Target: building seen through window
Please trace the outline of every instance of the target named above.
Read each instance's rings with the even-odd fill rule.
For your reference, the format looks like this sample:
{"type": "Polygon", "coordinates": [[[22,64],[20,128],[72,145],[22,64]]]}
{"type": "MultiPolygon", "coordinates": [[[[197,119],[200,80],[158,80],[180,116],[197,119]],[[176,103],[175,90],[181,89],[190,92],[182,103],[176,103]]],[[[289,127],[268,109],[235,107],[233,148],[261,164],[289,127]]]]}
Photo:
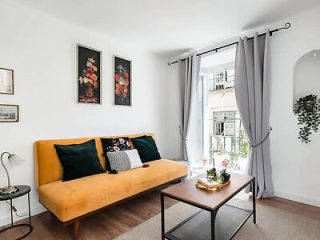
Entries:
{"type": "Polygon", "coordinates": [[[234,67],[229,69],[224,69],[226,70],[222,71],[213,72],[211,76],[209,74],[208,79],[208,90],[211,91],[215,91],[227,89],[232,88],[234,87],[235,71],[234,67]]]}
{"type": "MultiPolygon", "coordinates": [[[[237,107],[235,95],[235,47],[224,51],[222,51],[207,57],[203,57],[201,63],[200,79],[202,88],[200,92],[202,101],[202,105],[203,141],[203,166],[208,165],[207,168],[213,165],[219,167],[224,159],[229,160],[229,171],[244,172],[246,167],[249,149],[248,141],[243,128],[242,123],[237,107]]],[[[198,163],[201,164],[201,159],[198,163]]]]}

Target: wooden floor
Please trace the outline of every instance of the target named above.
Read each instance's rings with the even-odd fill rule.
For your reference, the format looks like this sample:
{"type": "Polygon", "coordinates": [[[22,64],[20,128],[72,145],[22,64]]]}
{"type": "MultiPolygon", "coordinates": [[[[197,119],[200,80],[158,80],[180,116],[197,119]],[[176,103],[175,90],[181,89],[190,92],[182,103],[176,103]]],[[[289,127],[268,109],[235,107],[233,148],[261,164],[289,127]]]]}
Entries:
{"type": "Polygon", "coordinates": [[[301,203],[277,197],[273,197],[275,198],[259,200],[258,199],[257,203],[276,208],[282,209],[292,213],[296,214],[310,218],[320,221],[320,207],[316,207],[314,206],[301,203]]]}
{"type": "MultiPolygon", "coordinates": [[[[110,208],[81,220],[80,225],[79,240],[103,240],[115,239],[114,238],[160,213],[160,190],[156,190],[135,198],[110,208]]],[[[32,224],[34,228],[33,232],[24,239],[41,240],[68,240],[72,239],[72,226],[64,227],[49,211],[32,217],[32,224]]],[[[8,230],[0,234],[0,240],[4,239],[13,240],[27,232],[26,228],[18,229],[8,230]]],[[[165,202],[165,209],[175,204],[177,201],[168,198],[165,202]]],[[[28,222],[23,220],[18,223],[28,222]]]]}
{"type": "MultiPolygon", "coordinates": [[[[156,190],[144,195],[128,201],[87,218],[81,221],[80,234],[79,239],[87,239],[85,240],[98,239],[108,240],[114,238],[160,213],[160,190],[156,190]]],[[[72,226],[65,227],[53,216],[48,212],[46,212],[32,217],[32,221],[34,228],[33,232],[27,237],[24,239],[54,240],[58,239],[61,240],[72,239],[72,226]]],[[[320,208],[287,200],[275,197],[275,198],[263,200],[259,200],[258,203],[286,210],[298,214],[319,220],[320,222],[320,208]]],[[[23,233],[25,229],[16,229],[14,230],[10,230],[0,235],[0,239],[14,239],[23,233]]],[[[168,208],[177,202],[166,197],[165,207],[168,208]]]]}

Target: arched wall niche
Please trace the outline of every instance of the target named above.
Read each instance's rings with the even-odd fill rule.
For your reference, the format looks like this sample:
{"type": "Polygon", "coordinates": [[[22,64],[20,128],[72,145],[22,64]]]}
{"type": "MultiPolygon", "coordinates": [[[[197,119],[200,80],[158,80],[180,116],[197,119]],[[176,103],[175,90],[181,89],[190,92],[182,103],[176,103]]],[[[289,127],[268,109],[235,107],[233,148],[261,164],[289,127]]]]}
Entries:
{"type": "Polygon", "coordinates": [[[320,100],[320,49],[315,49],[305,54],[298,59],[295,65],[294,72],[293,95],[293,104],[301,97],[305,96],[309,94],[313,94],[317,95],[320,100]]]}

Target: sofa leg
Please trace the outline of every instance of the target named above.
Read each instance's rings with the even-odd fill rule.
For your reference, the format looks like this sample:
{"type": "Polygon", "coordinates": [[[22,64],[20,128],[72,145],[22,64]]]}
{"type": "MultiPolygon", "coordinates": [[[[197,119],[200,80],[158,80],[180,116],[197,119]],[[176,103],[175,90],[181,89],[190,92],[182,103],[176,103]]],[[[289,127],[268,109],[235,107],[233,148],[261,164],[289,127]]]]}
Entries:
{"type": "Polygon", "coordinates": [[[178,179],[177,180],[173,182],[173,184],[177,184],[182,182],[182,178],[178,179]]]}
{"type": "Polygon", "coordinates": [[[78,238],[80,226],[80,221],[79,220],[75,222],[73,228],[74,226],[73,233],[73,240],[77,240],[78,238]]]}

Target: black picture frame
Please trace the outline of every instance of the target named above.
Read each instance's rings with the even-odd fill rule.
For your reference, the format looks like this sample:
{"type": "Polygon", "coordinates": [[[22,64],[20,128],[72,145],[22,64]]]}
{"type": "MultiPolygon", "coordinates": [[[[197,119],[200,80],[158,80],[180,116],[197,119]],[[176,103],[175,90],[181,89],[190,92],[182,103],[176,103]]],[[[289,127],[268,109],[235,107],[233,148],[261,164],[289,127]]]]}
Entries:
{"type": "Polygon", "coordinates": [[[19,105],[1,104],[0,105],[0,123],[14,123],[19,122],[19,105]]]}
{"type": "Polygon", "coordinates": [[[132,106],[132,61],[118,56],[114,55],[114,105],[125,106],[132,106]]]}
{"type": "Polygon", "coordinates": [[[101,94],[102,90],[101,79],[102,74],[101,63],[101,59],[102,53],[101,51],[78,44],[77,47],[78,78],[77,77],[78,86],[78,102],[82,103],[101,104],[101,94]]]}

